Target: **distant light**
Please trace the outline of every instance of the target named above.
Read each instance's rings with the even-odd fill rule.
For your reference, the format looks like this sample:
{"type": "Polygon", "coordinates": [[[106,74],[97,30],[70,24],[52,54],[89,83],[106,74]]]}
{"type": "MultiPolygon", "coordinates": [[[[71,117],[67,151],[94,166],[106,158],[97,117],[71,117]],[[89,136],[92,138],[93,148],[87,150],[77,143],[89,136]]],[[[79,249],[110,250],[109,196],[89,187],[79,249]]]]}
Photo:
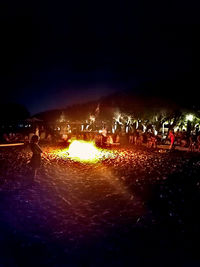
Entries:
{"type": "Polygon", "coordinates": [[[143,132],[145,132],[147,127],[143,124],[143,132]]]}
{"type": "Polygon", "coordinates": [[[188,114],[187,116],[186,114],[186,120],[189,121],[193,121],[194,117],[192,114],[188,114]]]}

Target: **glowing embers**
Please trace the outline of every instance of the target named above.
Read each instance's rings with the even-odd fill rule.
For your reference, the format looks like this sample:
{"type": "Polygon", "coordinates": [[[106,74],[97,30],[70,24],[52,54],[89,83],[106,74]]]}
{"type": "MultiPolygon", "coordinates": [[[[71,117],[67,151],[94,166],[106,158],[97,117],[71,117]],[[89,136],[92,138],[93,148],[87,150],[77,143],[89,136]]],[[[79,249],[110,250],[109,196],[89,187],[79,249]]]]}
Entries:
{"type": "Polygon", "coordinates": [[[80,140],[76,140],[72,142],[67,150],[65,150],[58,152],[59,156],[63,158],[70,158],[73,160],[82,162],[86,162],[95,163],[106,158],[112,158],[114,157],[114,153],[111,151],[102,150],[97,148],[93,142],[88,142],[80,140]]]}

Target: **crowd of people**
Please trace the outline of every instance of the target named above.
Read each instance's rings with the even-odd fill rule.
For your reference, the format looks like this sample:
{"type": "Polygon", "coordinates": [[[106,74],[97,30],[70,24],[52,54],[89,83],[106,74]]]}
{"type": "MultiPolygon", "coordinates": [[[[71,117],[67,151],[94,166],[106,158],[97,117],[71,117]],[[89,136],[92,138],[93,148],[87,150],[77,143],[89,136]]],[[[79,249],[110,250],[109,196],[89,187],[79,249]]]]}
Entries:
{"type": "Polygon", "coordinates": [[[44,127],[36,127],[35,129],[25,133],[4,133],[2,136],[2,142],[5,143],[23,142],[26,144],[30,143],[33,135],[38,135],[40,142],[46,142],[50,143],[63,142],[69,143],[74,140],[78,140],[91,141],[95,142],[97,146],[109,148],[121,145],[122,146],[130,145],[131,146],[139,146],[146,145],[147,148],[152,148],[156,149],[158,145],[167,144],[169,145],[169,149],[172,150],[177,146],[187,148],[189,152],[200,151],[200,133],[192,134],[194,133],[189,134],[185,130],[181,131],[179,130],[175,132],[171,130],[165,135],[159,134],[155,134],[155,131],[151,130],[144,132],[140,130],[136,130],[128,133],[122,132],[111,133],[105,129],[99,132],[80,132],[70,133],[62,135],[56,132],[51,132],[44,129],[44,127]]]}
{"type": "Polygon", "coordinates": [[[21,132],[15,131],[11,131],[7,133],[3,133],[1,136],[1,143],[12,143],[21,142],[28,143],[30,142],[33,135],[37,135],[41,141],[46,141],[50,142],[53,140],[54,134],[48,130],[48,131],[42,126],[41,128],[37,127],[32,129],[28,131],[21,132]]]}
{"type": "Polygon", "coordinates": [[[191,133],[189,134],[185,131],[178,131],[174,133],[174,132],[172,129],[169,133],[168,137],[170,141],[170,149],[174,149],[176,147],[174,146],[186,147],[189,149],[187,150],[193,152],[195,151],[199,151],[200,153],[200,133],[195,133],[197,134],[191,133]]]}
{"type": "Polygon", "coordinates": [[[146,147],[151,149],[156,149],[160,145],[165,145],[165,144],[169,145],[169,149],[172,150],[177,146],[181,147],[186,148],[190,151],[194,152],[195,151],[200,151],[200,134],[195,134],[191,133],[190,135],[185,131],[175,131],[171,130],[164,136],[161,134],[156,134],[151,130],[144,132],[140,130],[136,130],[130,133],[119,132],[115,133],[111,133],[104,129],[101,133],[87,132],[83,132],[76,134],[72,135],[70,134],[65,136],[65,142],[76,140],[95,141],[96,145],[100,147],[109,148],[119,146],[141,146],[146,145],[146,147]]]}
{"type": "Polygon", "coordinates": [[[139,146],[146,145],[147,148],[152,148],[156,149],[158,145],[170,144],[169,145],[169,149],[171,150],[175,149],[176,146],[188,148],[188,150],[193,152],[195,151],[199,151],[200,153],[200,134],[195,134],[191,133],[189,136],[186,131],[178,131],[174,132],[173,130],[168,131],[170,132],[165,136],[160,135],[162,134],[156,134],[152,131],[143,132],[139,130],[135,130],[134,132],[130,133],[109,134],[106,136],[100,136],[99,138],[101,141],[101,145],[106,146],[112,146],[121,144],[122,146],[125,145],[130,145],[139,146]]]}

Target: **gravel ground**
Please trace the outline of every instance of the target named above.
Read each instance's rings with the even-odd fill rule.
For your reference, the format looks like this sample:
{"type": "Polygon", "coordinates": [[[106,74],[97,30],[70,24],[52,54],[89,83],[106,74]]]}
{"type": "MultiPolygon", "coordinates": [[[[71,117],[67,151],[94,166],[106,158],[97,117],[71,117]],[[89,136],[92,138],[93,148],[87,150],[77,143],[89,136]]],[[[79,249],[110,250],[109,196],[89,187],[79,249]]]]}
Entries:
{"type": "Polygon", "coordinates": [[[169,152],[163,149],[152,151],[142,148],[133,148],[119,149],[114,152],[114,157],[102,160],[94,164],[75,162],[67,158],[60,157],[57,147],[43,147],[44,153],[42,160],[42,166],[35,181],[31,180],[28,162],[32,154],[27,150],[18,146],[17,148],[0,148],[0,266],[126,266],[200,266],[200,257],[198,251],[199,231],[200,169],[200,155],[196,153],[191,153],[180,151],[169,152]]]}

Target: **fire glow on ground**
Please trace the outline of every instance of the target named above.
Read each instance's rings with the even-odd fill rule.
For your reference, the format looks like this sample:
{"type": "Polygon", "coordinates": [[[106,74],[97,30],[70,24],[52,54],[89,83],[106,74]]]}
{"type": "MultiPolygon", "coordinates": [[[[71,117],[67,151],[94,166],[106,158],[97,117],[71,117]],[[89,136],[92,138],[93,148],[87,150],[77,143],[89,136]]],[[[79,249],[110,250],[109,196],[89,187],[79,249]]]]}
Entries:
{"type": "Polygon", "coordinates": [[[0,188],[0,210],[1,220],[0,227],[2,235],[0,245],[3,257],[3,263],[17,262],[18,266],[35,266],[39,265],[52,266],[82,266],[82,262],[87,266],[116,266],[129,266],[130,262],[137,261],[142,266],[148,266],[150,257],[151,262],[156,262],[155,266],[170,266],[171,262],[175,262],[174,266],[185,266],[184,262],[188,262],[188,266],[194,266],[194,259],[198,260],[199,254],[198,247],[191,245],[198,242],[199,226],[198,212],[193,212],[199,208],[200,172],[199,168],[200,162],[199,154],[176,151],[170,152],[159,150],[151,150],[146,148],[133,146],[114,150],[107,150],[96,148],[94,144],[76,141],[71,144],[69,148],[62,149],[57,146],[43,146],[42,166],[34,183],[29,175],[29,167],[27,163],[30,159],[32,153],[21,146],[1,148],[0,155],[0,175],[1,179],[0,188]]]}

